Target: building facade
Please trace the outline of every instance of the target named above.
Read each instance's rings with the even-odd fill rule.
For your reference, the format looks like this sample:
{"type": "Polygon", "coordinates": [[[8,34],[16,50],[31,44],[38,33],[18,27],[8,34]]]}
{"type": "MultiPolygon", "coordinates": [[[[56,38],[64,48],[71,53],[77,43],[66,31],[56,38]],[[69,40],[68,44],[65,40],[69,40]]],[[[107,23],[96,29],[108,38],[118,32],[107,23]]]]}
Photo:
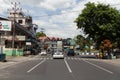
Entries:
{"type": "Polygon", "coordinates": [[[39,37],[39,38],[41,45],[41,49],[47,50],[49,54],[50,52],[52,54],[57,47],[57,41],[62,41],[62,38],[54,37],[42,36],[43,37],[39,37]]]}
{"type": "Polygon", "coordinates": [[[24,55],[25,50],[29,50],[34,48],[37,47],[38,43],[38,41],[36,37],[36,31],[38,27],[36,26],[38,25],[33,24],[32,19],[32,17],[30,16],[25,16],[23,12],[21,11],[15,12],[15,13],[11,11],[9,14],[8,19],[4,19],[4,21],[11,21],[11,31],[3,31],[1,30],[0,32],[2,33],[1,37],[3,42],[5,42],[2,45],[2,52],[6,54],[7,55],[11,55],[9,56],[16,55],[24,55]]]}

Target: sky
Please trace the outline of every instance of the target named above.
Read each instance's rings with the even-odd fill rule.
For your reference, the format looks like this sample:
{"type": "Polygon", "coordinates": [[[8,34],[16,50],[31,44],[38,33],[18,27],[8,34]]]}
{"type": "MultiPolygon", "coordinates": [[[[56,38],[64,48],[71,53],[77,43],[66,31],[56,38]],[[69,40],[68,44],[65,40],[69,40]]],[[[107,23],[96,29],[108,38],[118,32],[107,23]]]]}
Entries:
{"type": "Polygon", "coordinates": [[[38,29],[37,32],[40,32],[41,30],[41,29],[45,32],[47,36],[52,37],[69,38],[73,38],[79,34],[84,35],[82,30],[81,29],[77,29],[76,23],[74,23],[75,20],[85,7],[84,5],[89,2],[93,2],[97,4],[98,3],[102,3],[111,5],[112,7],[116,7],[119,11],[120,9],[120,0],[0,0],[0,17],[2,17],[6,18],[8,16],[9,10],[14,6],[10,3],[13,2],[20,2],[20,4],[16,7],[22,8],[22,11],[27,15],[28,15],[32,16],[34,25],[35,24],[38,25],[38,29]]]}

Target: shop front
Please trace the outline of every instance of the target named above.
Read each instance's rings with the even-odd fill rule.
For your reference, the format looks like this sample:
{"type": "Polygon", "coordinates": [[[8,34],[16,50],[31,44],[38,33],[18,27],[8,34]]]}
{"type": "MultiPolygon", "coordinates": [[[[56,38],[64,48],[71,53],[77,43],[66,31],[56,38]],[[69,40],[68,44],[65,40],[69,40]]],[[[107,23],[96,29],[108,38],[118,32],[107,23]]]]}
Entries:
{"type": "Polygon", "coordinates": [[[15,39],[14,44],[14,48],[12,48],[12,43],[13,39],[12,41],[12,36],[4,36],[5,38],[5,45],[3,47],[3,53],[7,54],[5,55],[14,56],[19,56],[23,55],[23,50],[25,46],[25,36],[16,36],[15,39]]]}

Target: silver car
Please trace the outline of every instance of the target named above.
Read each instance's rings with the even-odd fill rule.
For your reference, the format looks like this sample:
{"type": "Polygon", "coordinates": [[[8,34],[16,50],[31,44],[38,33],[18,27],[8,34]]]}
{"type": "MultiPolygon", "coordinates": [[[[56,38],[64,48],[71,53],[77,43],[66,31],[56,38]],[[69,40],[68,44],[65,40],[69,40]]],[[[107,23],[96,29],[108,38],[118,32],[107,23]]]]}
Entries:
{"type": "Polygon", "coordinates": [[[53,59],[59,58],[64,59],[64,55],[62,50],[57,50],[53,55],[53,59]]]}

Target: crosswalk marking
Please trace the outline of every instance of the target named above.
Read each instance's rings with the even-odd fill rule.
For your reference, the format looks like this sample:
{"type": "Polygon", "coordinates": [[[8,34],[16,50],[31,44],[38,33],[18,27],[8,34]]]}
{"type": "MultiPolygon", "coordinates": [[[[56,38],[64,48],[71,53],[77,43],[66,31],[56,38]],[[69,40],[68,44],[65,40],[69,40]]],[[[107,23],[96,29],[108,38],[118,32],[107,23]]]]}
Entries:
{"type": "MultiPolygon", "coordinates": [[[[39,60],[44,60],[42,59],[49,60],[53,60],[53,58],[51,57],[35,57],[30,59],[39,60]]],[[[81,60],[81,58],[73,57],[64,57],[64,59],[69,60],[81,60]]]]}
{"type": "MultiPolygon", "coordinates": [[[[96,60],[94,59],[90,59],[77,57],[64,57],[63,61],[65,59],[66,60],[68,60],[73,61],[71,60],[75,61],[88,60],[96,60]]],[[[28,59],[31,60],[56,60],[51,57],[36,57],[38,58],[35,57],[33,58],[28,59]]],[[[61,58],[61,60],[62,60],[62,59],[61,58]]]]}
{"type": "MultiPolygon", "coordinates": [[[[68,57],[69,60],[71,58],[69,57],[68,57]]],[[[67,58],[66,58],[66,59],[67,59],[67,58]]]]}

